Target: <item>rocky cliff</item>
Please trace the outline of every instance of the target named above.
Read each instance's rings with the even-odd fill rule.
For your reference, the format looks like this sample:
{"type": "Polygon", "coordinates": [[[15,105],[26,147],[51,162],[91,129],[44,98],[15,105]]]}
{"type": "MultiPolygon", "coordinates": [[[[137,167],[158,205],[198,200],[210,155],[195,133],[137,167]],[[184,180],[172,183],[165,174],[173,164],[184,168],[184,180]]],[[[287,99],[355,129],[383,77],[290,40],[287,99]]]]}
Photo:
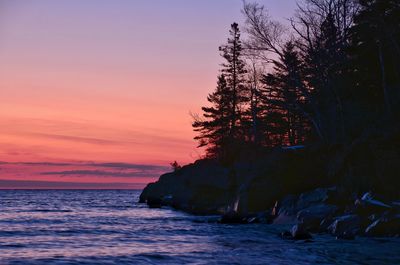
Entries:
{"type": "Polygon", "coordinates": [[[396,131],[384,134],[371,133],[346,146],[281,148],[266,151],[255,156],[245,156],[237,162],[229,166],[223,165],[214,160],[199,160],[176,171],[162,175],[157,182],[149,184],[143,191],[139,201],[153,207],[168,206],[195,214],[221,214],[221,222],[242,223],[254,222],[287,223],[295,224],[292,230],[281,236],[288,238],[306,238],[309,232],[328,232],[338,237],[349,238],[359,235],[400,235],[400,191],[398,175],[400,171],[400,135],[396,131]]]}

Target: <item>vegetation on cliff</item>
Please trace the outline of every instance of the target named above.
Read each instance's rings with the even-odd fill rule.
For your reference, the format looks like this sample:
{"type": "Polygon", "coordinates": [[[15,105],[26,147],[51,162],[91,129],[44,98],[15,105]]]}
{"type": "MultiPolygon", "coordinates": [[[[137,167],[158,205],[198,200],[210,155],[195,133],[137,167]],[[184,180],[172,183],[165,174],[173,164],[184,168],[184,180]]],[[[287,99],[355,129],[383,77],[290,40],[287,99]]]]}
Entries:
{"type": "MultiPolygon", "coordinates": [[[[316,221],[325,221],[325,231],[329,228],[332,233],[344,236],[365,230],[364,223],[378,222],[387,223],[400,221],[396,200],[400,200],[400,125],[400,2],[393,0],[304,0],[299,3],[297,12],[291,20],[290,29],[270,18],[264,6],[254,3],[244,3],[243,12],[246,19],[244,30],[246,36],[242,41],[238,24],[232,23],[228,43],[219,47],[224,61],[216,88],[207,98],[211,106],[202,107],[203,115],[194,115],[194,127],[200,147],[206,147],[205,158],[161,177],[157,183],[150,184],[142,193],[141,201],[153,206],[167,205],[195,213],[229,213],[232,220],[264,213],[264,219],[276,218],[289,207],[294,216],[314,204],[298,206],[298,201],[287,205],[289,193],[301,200],[301,194],[323,187],[334,187],[335,199],[327,207],[324,200],[318,200],[319,206],[310,210],[316,221]],[[383,201],[390,202],[364,214],[370,202],[365,194],[378,194],[383,201]],[[338,232],[341,225],[346,222],[357,223],[352,231],[338,232]],[[349,213],[352,217],[340,217],[349,213]],[[355,206],[355,200],[362,202],[355,206]]],[[[294,235],[302,232],[305,228],[297,226],[294,235]]]]}

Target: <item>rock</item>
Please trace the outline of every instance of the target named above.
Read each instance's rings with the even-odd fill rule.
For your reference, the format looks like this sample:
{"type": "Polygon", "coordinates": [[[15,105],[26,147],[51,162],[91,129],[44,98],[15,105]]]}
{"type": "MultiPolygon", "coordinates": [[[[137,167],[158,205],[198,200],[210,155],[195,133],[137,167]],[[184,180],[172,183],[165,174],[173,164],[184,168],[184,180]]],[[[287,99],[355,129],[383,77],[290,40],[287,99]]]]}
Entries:
{"type": "Polygon", "coordinates": [[[278,207],[279,205],[277,200],[271,210],[271,216],[273,217],[277,217],[278,215],[279,207],[278,207]]]}
{"type": "Polygon", "coordinates": [[[281,232],[280,235],[281,238],[287,240],[293,240],[293,239],[292,235],[290,231],[284,230],[286,231],[281,232]]]}
{"type": "Polygon", "coordinates": [[[219,223],[226,224],[244,224],[248,223],[248,222],[247,218],[242,216],[236,212],[234,211],[230,211],[223,215],[219,221],[219,223]]]}
{"type": "Polygon", "coordinates": [[[395,215],[397,216],[389,217],[382,217],[376,220],[368,226],[365,230],[365,235],[370,236],[380,237],[383,236],[399,236],[400,234],[400,215],[395,215]]]}
{"type": "Polygon", "coordinates": [[[241,199],[239,205],[239,211],[244,212],[243,210],[251,213],[263,211],[270,209],[273,204],[276,200],[279,195],[277,185],[274,180],[271,180],[267,178],[263,178],[255,178],[250,181],[245,190],[241,192],[241,199]]]}
{"type": "Polygon", "coordinates": [[[372,214],[381,213],[388,210],[392,209],[392,206],[389,205],[378,200],[374,198],[370,192],[366,192],[360,199],[356,200],[355,204],[357,213],[364,216],[368,216],[372,214]]]}
{"type": "Polygon", "coordinates": [[[241,213],[234,211],[230,211],[222,215],[218,222],[220,223],[229,224],[250,224],[264,222],[265,224],[265,214],[261,213],[262,214],[252,215],[242,215],[241,213]]]}
{"type": "Polygon", "coordinates": [[[334,205],[323,204],[319,204],[307,208],[298,212],[297,217],[298,221],[301,222],[305,226],[307,230],[315,232],[321,232],[321,228],[320,225],[322,221],[323,220],[327,218],[332,217],[335,212],[337,211],[338,207],[334,205]]]}
{"type": "Polygon", "coordinates": [[[226,207],[231,200],[229,189],[230,177],[227,169],[221,165],[216,161],[204,159],[199,160],[192,164],[184,166],[179,171],[168,173],[161,175],[158,181],[147,185],[140,195],[139,202],[143,203],[147,203],[149,207],[156,208],[160,207],[164,205],[170,206],[176,209],[182,210],[196,214],[220,214],[222,209],[226,207]]]}
{"type": "Polygon", "coordinates": [[[247,218],[246,222],[249,224],[254,223],[260,223],[260,220],[256,217],[251,217],[247,218]]]}
{"type": "Polygon", "coordinates": [[[266,211],[268,212],[261,212],[256,214],[255,216],[256,218],[256,222],[267,224],[271,224],[274,219],[275,218],[271,215],[270,211],[266,211]]]}
{"type": "Polygon", "coordinates": [[[287,240],[308,240],[312,239],[312,235],[306,230],[302,224],[297,224],[293,226],[290,231],[283,231],[280,235],[281,238],[287,240]]]}
{"type": "Polygon", "coordinates": [[[334,220],[331,216],[329,216],[325,218],[320,222],[319,227],[319,232],[326,232],[331,224],[335,221],[334,220]]]}
{"type": "Polygon", "coordinates": [[[392,206],[396,207],[400,207],[400,201],[394,201],[390,204],[392,204],[392,206]]]}
{"type": "Polygon", "coordinates": [[[336,188],[319,188],[309,192],[303,193],[298,196],[293,195],[289,195],[279,202],[274,206],[274,212],[277,216],[273,222],[275,224],[293,224],[297,222],[297,220],[302,221],[303,218],[309,219],[306,221],[311,221],[317,225],[326,216],[337,210],[336,206],[331,205],[324,203],[336,192],[336,188]]]}
{"type": "MultiPolygon", "coordinates": [[[[245,152],[232,163],[226,164],[214,159],[201,159],[174,172],[163,174],[157,182],[149,184],[143,191],[138,202],[145,203],[150,203],[152,207],[163,205],[170,206],[177,209],[197,214],[222,214],[221,209],[225,209],[235,201],[237,206],[235,210],[244,216],[270,210],[274,203],[285,196],[303,190],[313,190],[318,184],[313,180],[320,180],[324,172],[326,160],[321,158],[318,150],[303,148],[295,151],[277,148],[263,151],[255,155],[252,150],[249,154],[245,152]]],[[[295,210],[288,213],[294,222],[298,211],[326,199],[326,192],[322,188],[300,195],[299,205],[296,205],[295,210]]],[[[295,202],[299,199],[297,195],[295,202]]]]}
{"type": "Polygon", "coordinates": [[[348,238],[353,236],[359,233],[360,229],[361,221],[359,216],[355,215],[344,215],[346,216],[342,216],[335,218],[334,222],[327,228],[328,232],[329,232],[339,238],[348,238]]]}
{"type": "Polygon", "coordinates": [[[162,200],[158,198],[148,198],[147,201],[146,201],[150,209],[151,208],[161,208],[162,204],[162,200]]]}
{"type": "Polygon", "coordinates": [[[291,235],[294,240],[305,240],[312,239],[312,237],[310,233],[308,232],[303,224],[297,224],[293,226],[291,230],[291,235]]]}
{"type": "Polygon", "coordinates": [[[274,211],[275,219],[273,220],[273,224],[292,224],[296,223],[296,219],[297,207],[296,209],[297,196],[292,195],[288,195],[283,198],[280,202],[276,202],[274,207],[274,211]]]}
{"type": "Polygon", "coordinates": [[[299,209],[304,209],[309,207],[314,204],[326,202],[324,201],[328,200],[329,196],[330,193],[335,191],[335,188],[318,188],[312,191],[300,194],[300,195],[298,199],[296,207],[299,209]]]}

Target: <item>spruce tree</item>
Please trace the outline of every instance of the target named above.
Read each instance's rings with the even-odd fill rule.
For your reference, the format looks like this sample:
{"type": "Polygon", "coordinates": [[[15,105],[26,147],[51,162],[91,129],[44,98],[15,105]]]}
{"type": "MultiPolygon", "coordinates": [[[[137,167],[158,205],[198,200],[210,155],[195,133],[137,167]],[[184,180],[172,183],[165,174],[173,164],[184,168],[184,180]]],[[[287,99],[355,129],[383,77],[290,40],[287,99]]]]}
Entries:
{"type": "Polygon", "coordinates": [[[396,118],[400,117],[400,13],[400,2],[396,0],[360,0],[361,10],[355,19],[355,24],[351,31],[352,43],[350,51],[352,60],[353,78],[353,88],[354,94],[360,102],[364,113],[368,111],[370,117],[383,114],[386,118],[396,118]]]}
{"type": "Polygon", "coordinates": [[[207,147],[206,151],[208,156],[220,158],[225,156],[225,151],[229,140],[230,128],[230,113],[231,109],[230,104],[229,89],[224,75],[222,73],[218,78],[216,90],[208,95],[207,99],[211,106],[209,107],[202,107],[203,114],[201,118],[196,117],[192,125],[195,131],[199,133],[194,139],[199,141],[199,147],[207,147]]]}
{"type": "Polygon", "coordinates": [[[241,115],[246,104],[245,87],[245,63],[242,57],[242,45],[240,39],[240,31],[237,23],[232,23],[230,31],[230,36],[226,44],[219,47],[221,54],[225,61],[222,65],[221,74],[218,79],[217,89],[206,98],[211,103],[211,107],[202,107],[203,113],[202,117],[196,117],[192,125],[195,131],[199,133],[195,138],[199,143],[199,147],[206,146],[206,151],[208,156],[215,157],[225,161],[230,161],[235,158],[239,151],[243,140],[243,130],[241,122],[241,115]]]}
{"type": "Polygon", "coordinates": [[[264,75],[263,73],[264,71],[262,67],[259,66],[253,58],[250,63],[248,67],[246,79],[246,96],[247,106],[242,114],[241,125],[245,132],[246,142],[258,146],[263,143],[263,132],[265,128],[263,128],[262,105],[262,98],[261,87],[263,86],[262,79],[264,75]]]}
{"type": "Polygon", "coordinates": [[[242,57],[242,46],[239,27],[237,23],[233,23],[229,32],[230,36],[228,39],[227,44],[220,46],[221,56],[226,60],[222,65],[221,71],[225,76],[229,90],[230,106],[231,109],[229,114],[230,122],[230,129],[229,133],[232,140],[239,140],[243,134],[240,134],[240,121],[244,106],[246,103],[246,98],[245,94],[246,88],[245,86],[246,82],[245,77],[246,71],[245,67],[246,65],[242,57]]]}
{"type": "Polygon", "coordinates": [[[265,111],[266,120],[270,125],[270,136],[273,145],[294,145],[303,143],[305,139],[308,127],[304,114],[306,106],[307,92],[307,88],[304,81],[304,75],[303,64],[301,60],[299,52],[296,50],[293,42],[289,41],[285,45],[283,49],[281,59],[273,61],[273,72],[266,75],[263,80],[265,86],[263,89],[263,107],[265,111]]]}
{"type": "Polygon", "coordinates": [[[334,19],[334,15],[329,13],[321,24],[318,32],[316,35],[312,46],[308,47],[307,51],[303,54],[305,63],[306,75],[307,82],[312,89],[312,100],[315,105],[313,115],[320,123],[321,134],[325,142],[333,144],[343,140],[344,136],[343,95],[346,91],[343,91],[344,86],[343,82],[344,78],[342,69],[347,63],[346,48],[347,50],[347,43],[343,42],[339,33],[338,28],[334,19]]]}

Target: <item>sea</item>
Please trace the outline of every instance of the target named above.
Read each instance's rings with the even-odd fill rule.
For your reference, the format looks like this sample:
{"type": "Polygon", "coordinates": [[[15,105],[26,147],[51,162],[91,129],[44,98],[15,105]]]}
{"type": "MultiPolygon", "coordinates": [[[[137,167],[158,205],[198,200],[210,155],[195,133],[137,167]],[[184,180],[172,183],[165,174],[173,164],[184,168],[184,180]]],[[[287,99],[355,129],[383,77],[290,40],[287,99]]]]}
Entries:
{"type": "Polygon", "coordinates": [[[195,216],[168,208],[156,209],[149,209],[146,205],[137,203],[141,191],[133,190],[0,190],[0,264],[133,264],[294,264],[298,265],[309,264],[400,264],[400,238],[357,238],[353,240],[338,240],[328,235],[316,235],[312,242],[282,240],[278,235],[285,227],[262,224],[234,225],[219,224],[217,216],[195,216]]]}

